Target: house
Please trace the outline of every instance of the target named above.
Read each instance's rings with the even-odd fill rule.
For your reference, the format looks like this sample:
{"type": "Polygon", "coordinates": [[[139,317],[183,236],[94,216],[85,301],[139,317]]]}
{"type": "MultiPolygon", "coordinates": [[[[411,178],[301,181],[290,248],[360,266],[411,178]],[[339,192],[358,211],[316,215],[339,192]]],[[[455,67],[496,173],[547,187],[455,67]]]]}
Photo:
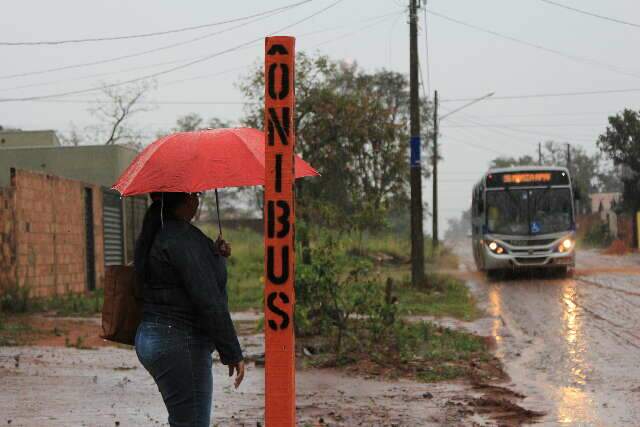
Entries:
{"type": "Polygon", "coordinates": [[[76,292],[102,287],[105,266],[132,262],[136,235],[139,233],[147,203],[146,197],[123,198],[109,188],[138,153],[134,150],[118,145],[62,146],[53,131],[0,131],[0,293],[9,286],[29,286],[34,296],[47,296],[71,291],[76,292]]]}

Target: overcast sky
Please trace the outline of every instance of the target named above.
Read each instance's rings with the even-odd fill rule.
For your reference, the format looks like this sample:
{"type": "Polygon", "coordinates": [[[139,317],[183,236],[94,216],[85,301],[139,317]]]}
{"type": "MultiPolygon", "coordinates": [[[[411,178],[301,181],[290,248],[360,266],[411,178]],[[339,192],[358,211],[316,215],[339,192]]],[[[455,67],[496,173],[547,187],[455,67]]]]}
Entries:
{"type": "MultiPolygon", "coordinates": [[[[596,136],[605,128],[607,116],[627,107],[637,109],[640,92],[640,27],[599,19],[555,6],[543,0],[428,0],[428,62],[426,58],[424,15],[420,13],[422,74],[428,91],[439,90],[443,115],[466,102],[453,100],[475,98],[495,91],[495,99],[483,101],[441,121],[441,222],[469,206],[471,187],[496,155],[536,154],[538,142],[550,139],[579,145],[594,153],[596,136]],[[499,97],[618,90],[617,93],[509,99],[499,97]],[[487,31],[513,38],[507,39],[487,31]]],[[[336,0],[314,0],[272,16],[155,37],[88,43],[36,46],[0,46],[0,98],[23,98],[95,88],[102,83],[120,82],[164,71],[210,55],[210,59],[157,76],[158,87],[148,98],[157,102],[156,108],[137,117],[136,124],[151,136],[158,130],[172,127],[177,117],[190,112],[237,121],[242,113],[242,96],[234,84],[263,54],[262,36],[292,26],[281,33],[298,37],[297,50],[322,52],[334,58],[355,61],[369,71],[383,68],[408,72],[408,29],[406,7],[409,0],[344,0],[298,25],[290,25],[332,5],[336,0]],[[21,76],[13,76],[138,54],[154,49],[158,51],[109,62],[21,76]],[[226,54],[213,55],[238,46],[226,54]],[[161,48],[183,42],[179,47],[161,48]]],[[[295,3],[297,0],[247,1],[195,1],[145,0],[129,1],[23,0],[4,5],[0,20],[0,42],[43,41],[117,36],[165,31],[246,16],[295,3]]],[[[73,123],[81,128],[92,123],[84,101],[94,99],[97,92],[92,92],[38,101],[0,102],[0,124],[28,129],[54,129],[65,133],[73,123]]],[[[640,24],[640,3],[636,0],[554,0],[562,4],[606,16],[640,24]]],[[[431,202],[431,181],[425,183],[425,197],[431,202]]]]}

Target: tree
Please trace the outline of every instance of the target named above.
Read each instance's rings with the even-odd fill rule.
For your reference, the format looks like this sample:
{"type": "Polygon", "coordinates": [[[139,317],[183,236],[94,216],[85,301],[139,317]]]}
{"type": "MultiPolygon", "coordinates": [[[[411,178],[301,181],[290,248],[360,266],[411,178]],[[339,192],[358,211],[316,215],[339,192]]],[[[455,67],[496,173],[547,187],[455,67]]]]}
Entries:
{"type": "Polygon", "coordinates": [[[516,166],[528,166],[537,164],[531,155],[525,155],[518,158],[510,157],[499,157],[493,160],[490,165],[491,168],[504,168],[516,166]]]}
{"type": "MultiPolygon", "coordinates": [[[[408,81],[405,75],[385,70],[369,73],[352,64],[331,60],[325,56],[311,56],[299,52],[296,61],[296,114],[295,123],[298,153],[319,170],[322,176],[296,183],[300,216],[304,219],[336,228],[376,229],[385,225],[385,218],[391,206],[407,203],[409,186],[408,81]]],[[[252,101],[245,111],[244,124],[261,129],[263,125],[264,78],[261,64],[238,84],[245,97],[252,101]]]]}
{"type": "MultiPolygon", "coordinates": [[[[605,191],[605,189],[615,188],[617,179],[613,171],[608,170],[599,154],[589,155],[584,148],[577,146],[570,146],[571,152],[571,160],[570,171],[576,198],[580,201],[579,206],[580,211],[587,211],[590,207],[586,200],[587,195],[593,192],[605,191]]],[[[547,140],[542,146],[542,164],[548,166],[567,166],[567,144],[547,140]]],[[[539,165],[532,155],[524,155],[518,158],[508,157],[498,157],[492,161],[491,168],[503,167],[539,165]]]]}
{"type": "Polygon", "coordinates": [[[88,143],[93,144],[97,141],[102,141],[105,145],[122,144],[138,150],[143,149],[143,133],[132,125],[131,121],[132,117],[146,111],[150,111],[150,107],[142,106],[143,97],[156,86],[153,81],[144,81],[139,83],[120,86],[104,86],[101,94],[96,100],[95,106],[88,109],[89,114],[97,120],[95,124],[79,128],[72,122],[70,131],[66,133],[59,133],[62,144],[76,146],[88,143]]]}
{"type": "Polygon", "coordinates": [[[471,230],[471,210],[467,209],[461,213],[461,217],[459,219],[451,218],[447,220],[448,224],[447,229],[445,233],[445,239],[449,240],[453,240],[462,239],[467,237],[471,230]]]}
{"type": "Polygon", "coordinates": [[[609,123],[604,134],[600,135],[597,142],[599,149],[613,161],[615,166],[622,168],[622,181],[624,186],[623,195],[623,205],[625,209],[636,210],[640,209],[640,117],[638,112],[626,108],[622,113],[608,118],[609,123]]]}
{"type": "Polygon", "coordinates": [[[130,122],[132,117],[142,112],[149,111],[149,107],[143,106],[141,103],[148,91],[154,88],[155,84],[149,81],[142,81],[142,82],[121,86],[103,86],[102,93],[103,102],[100,102],[89,110],[92,115],[101,123],[96,128],[99,138],[103,139],[105,145],[110,145],[125,142],[138,148],[142,146],[141,140],[142,138],[141,133],[132,127],[130,122]]]}
{"type": "Polygon", "coordinates": [[[571,164],[567,166],[567,144],[551,141],[547,141],[544,145],[542,158],[543,164],[551,166],[565,166],[569,168],[576,198],[580,201],[578,208],[580,212],[586,212],[590,206],[587,202],[587,197],[589,193],[597,192],[599,186],[597,181],[599,166],[599,157],[597,155],[588,155],[585,149],[579,146],[571,145],[569,146],[571,157],[571,164]]]}
{"type": "Polygon", "coordinates": [[[70,131],[67,133],[62,133],[58,135],[61,141],[62,145],[71,146],[78,146],[82,144],[83,138],[82,130],[81,132],[72,122],[70,131]]]}
{"type": "Polygon", "coordinates": [[[190,113],[180,117],[176,121],[176,125],[173,129],[174,132],[181,132],[194,131],[202,129],[203,118],[196,113],[190,113]]]}

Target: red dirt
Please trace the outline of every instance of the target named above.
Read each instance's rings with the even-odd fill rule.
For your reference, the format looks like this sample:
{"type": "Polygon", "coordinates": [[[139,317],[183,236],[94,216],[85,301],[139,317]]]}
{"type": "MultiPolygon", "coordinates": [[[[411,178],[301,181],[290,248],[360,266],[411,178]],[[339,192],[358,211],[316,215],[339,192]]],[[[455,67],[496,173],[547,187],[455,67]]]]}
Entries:
{"type": "Polygon", "coordinates": [[[85,318],[62,318],[53,316],[41,315],[17,315],[5,318],[4,322],[9,324],[14,323],[28,325],[29,328],[16,337],[17,344],[26,345],[24,344],[40,346],[94,348],[109,346],[118,347],[118,344],[100,338],[101,328],[100,319],[95,317],[85,318]]]}
{"type": "Polygon", "coordinates": [[[615,239],[608,248],[603,251],[604,254],[609,255],[625,255],[631,252],[631,248],[628,248],[624,241],[619,239],[615,239]]]}

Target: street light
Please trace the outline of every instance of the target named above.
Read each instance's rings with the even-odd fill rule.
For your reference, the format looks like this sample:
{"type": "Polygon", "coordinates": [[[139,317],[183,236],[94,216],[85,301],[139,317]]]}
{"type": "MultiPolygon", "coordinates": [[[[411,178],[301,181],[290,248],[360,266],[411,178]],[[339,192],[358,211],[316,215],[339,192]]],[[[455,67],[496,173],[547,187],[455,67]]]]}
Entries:
{"type": "Polygon", "coordinates": [[[495,92],[491,92],[464,105],[456,109],[451,111],[443,116],[439,117],[439,121],[441,121],[447,117],[468,107],[488,98],[489,98],[495,94],[495,92]]]}

